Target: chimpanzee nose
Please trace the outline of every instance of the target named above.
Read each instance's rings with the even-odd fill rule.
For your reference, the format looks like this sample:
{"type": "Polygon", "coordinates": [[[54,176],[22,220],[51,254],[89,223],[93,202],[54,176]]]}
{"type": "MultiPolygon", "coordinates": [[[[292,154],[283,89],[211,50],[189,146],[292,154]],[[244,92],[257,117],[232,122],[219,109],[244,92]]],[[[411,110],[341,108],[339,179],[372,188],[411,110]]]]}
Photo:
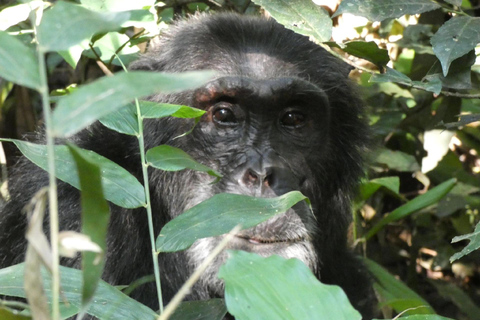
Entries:
{"type": "Polygon", "coordinates": [[[270,187],[273,182],[274,178],[274,170],[271,168],[261,169],[249,168],[245,170],[245,172],[242,181],[245,186],[252,187],[270,187]]]}

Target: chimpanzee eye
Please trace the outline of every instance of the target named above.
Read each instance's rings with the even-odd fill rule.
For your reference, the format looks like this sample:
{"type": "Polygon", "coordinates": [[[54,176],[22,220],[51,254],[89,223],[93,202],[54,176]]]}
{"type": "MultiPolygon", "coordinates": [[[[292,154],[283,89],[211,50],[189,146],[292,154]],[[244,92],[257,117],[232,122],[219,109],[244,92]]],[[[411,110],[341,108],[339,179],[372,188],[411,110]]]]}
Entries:
{"type": "Polygon", "coordinates": [[[232,110],[228,108],[223,107],[219,107],[213,111],[213,117],[214,121],[220,124],[225,125],[233,125],[237,123],[238,122],[236,117],[232,110]]]}
{"type": "Polygon", "coordinates": [[[301,113],[292,111],[284,114],[280,121],[283,126],[295,128],[302,126],[305,122],[305,115],[301,113]]]}

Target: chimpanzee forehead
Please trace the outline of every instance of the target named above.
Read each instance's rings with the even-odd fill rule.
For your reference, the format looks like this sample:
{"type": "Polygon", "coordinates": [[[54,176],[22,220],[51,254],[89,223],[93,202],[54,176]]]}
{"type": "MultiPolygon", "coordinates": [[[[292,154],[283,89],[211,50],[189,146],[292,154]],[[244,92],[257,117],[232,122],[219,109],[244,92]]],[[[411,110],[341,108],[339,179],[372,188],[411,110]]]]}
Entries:
{"type": "Polygon", "coordinates": [[[315,96],[322,99],[326,99],[326,95],[324,91],[319,88],[314,84],[299,78],[293,77],[285,77],[266,79],[254,79],[242,76],[225,76],[207,83],[204,87],[200,88],[195,91],[195,99],[199,104],[216,102],[218,100],[228,98],[237,99],[255,97],[261,99],[277,100],[282,98],[289,99],[299,96],[303,96],[307,95],[313,98],[315,96]]]}

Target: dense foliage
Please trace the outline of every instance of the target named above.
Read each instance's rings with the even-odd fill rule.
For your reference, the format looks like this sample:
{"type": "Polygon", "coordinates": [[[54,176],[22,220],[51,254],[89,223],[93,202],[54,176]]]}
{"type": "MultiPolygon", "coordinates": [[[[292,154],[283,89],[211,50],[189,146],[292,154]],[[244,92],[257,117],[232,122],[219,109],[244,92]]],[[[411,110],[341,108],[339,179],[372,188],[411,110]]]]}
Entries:
{"type": "MultiPolygon", "coordinates": [[[[267,14],[294,31],[303,34],[355,68],[350,75],[361,85],[360,93],[364,96],[373,133],[369,164],[353,209],[352,244],[363,255],[374,278],[380,309],[387,320],[400,313],[406,319],[441,319],[445,316],[457,319],[480,319],[480,129],[480,63],[478,58],[480,38],[480,2],[476,0],[345,0],[341,1],[279,0],[160,1],[94,0],[45,2],[36,0],[23,3],[12,1],[0,8],[0,135],[7,159],[6,165],[0,148],[2,175],[0,203],[8,200],[6,169],[19,151],[39,166],[50,171],[56,166],[56,177],[81,189],[84,216],[83,235],[61,233],[51,249],[41,227],[45,194],[41,192],[33,203],[31,227],[27,236],[31,244],[25,264],[0,270],[0,294],[7,296],[0,303],[0,319],[50,318],[49,304],[59,305],[62,316],[87,312],[101,319],[154,319],[155,312],[127,297],[130,287],[120,291],[99,280],[103,264],[93,262],[102,258],[108,213],[104,199],[123,207],[149,207],[148,190],[130,174],[104,158],[71,145],[52,147],[53,138],[66,138],[97,120],[113,130],[138,137],[143,161],[160,170],[198,169],[218,178],[218,173],[198,163],[182,151],[164,146],[142,151],[142,119],[169,116],[198,119],[203,111],[184,106],[158,105],[136,100],[159,90],[166,92],[190,88],[208,80],[210,73],[170,75],[120,71],[122,67],[135,59],[173,19],[200,11],[232,10],[248,14],[267,14]],[[58,250],[67,256],[76,250],[84,252],[84,271],[62,268],[61,299],[58,292],[58,250]],[[34,129],[43,114],[49,144],[44,146],[16,140],[34,129]],[[28,304],[11,300],[8,296],[27,298],[28,304]],[[128,190],[116,188],[123,183],[129,185],[128,190]],[[56,104],[52,115],[49,111],[50,102],[56,104]],[[69,247],[64,239],[71,239],[75,244],[69,247]],[[109,97],[96,98],[109,91],[109,97]]],[[[227,309],[241,319],[268,318],[305,319],[313,316],[318,319],[359,319],[341,291],[318,283],[303,264],[274,257],[266,259],[236,251],[219,273],[225,281],[227,309]],[[287,306],[292,296],[300,297],[304,305],[287,306]],[[314,304],[326,297],[333,299],[334,304],[314,304]],[[262,291],[248,291],[255,286],[266,288],[262,291]]],[[[201,205],[219,209],[207,232],[202,224],[185,235],[193,216],[206,212],[197,208],[169,224],[155,238],[157,252],[184,250],[197,238],[228,232],[235,224],[239,207],[272,207],[265,219],[303,200],[302,194],[293,192],[276,199],[260,199],[255,203],[241,197],[219,195],[201,205]]],[[[221,319],[227,310],[222,300],[182,303],[172,319],[221,319]]],[[[247,226],[259,223],[242,215],[247,226]]],[[[52,318],[58,314],[54,306],[52,318]]],[[[167,307],[164,316],[173,310],[167,307]]]]}

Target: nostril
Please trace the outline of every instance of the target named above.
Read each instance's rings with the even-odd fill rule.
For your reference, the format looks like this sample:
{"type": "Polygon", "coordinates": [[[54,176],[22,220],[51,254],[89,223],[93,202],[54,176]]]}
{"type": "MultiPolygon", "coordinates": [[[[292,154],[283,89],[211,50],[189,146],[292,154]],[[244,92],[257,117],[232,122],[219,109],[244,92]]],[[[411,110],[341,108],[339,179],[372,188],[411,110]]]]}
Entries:
{"type": "Polygon", "coordinates": [[[255,172],[250,169],[246,171],[246,181],[251,184],[255,183],[257,182],[259,177],[258,176],[255,172]]]}

